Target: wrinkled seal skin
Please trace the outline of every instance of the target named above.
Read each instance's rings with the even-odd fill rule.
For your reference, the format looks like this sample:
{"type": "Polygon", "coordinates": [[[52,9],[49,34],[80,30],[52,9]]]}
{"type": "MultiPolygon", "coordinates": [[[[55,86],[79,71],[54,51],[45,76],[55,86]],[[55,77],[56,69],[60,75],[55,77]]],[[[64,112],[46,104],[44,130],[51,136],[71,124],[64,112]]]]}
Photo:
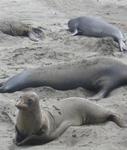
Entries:
{"type": "Polygon", "coordinates": [[[30,26],[32,25],[28,25],[19,21],[12,21],[8,20],[7,22],[7,20],[5,21],[1,20],[3,21],[0,21],[0,31],[6,34],[13,36],[22,36],[29,37],[29,39],[35,41],[42,40],[44,38],[44,34],[41,27],[35,27],[37,28],[30,26]]]}
{"type": "Polygon", "coordinates": [[[87,59],[81,62],[75,62],[71,64],[64,64],[52,65],[40,68],[26,70],[14,76],[1,84],[0,91],[0,93],[9,93],[21,90],[30,87],[49,86],[55,89],[60,90],[67,90],[74,89],[78,87],[82,87],[86,89],[90,90],[98,94],[99,98],[102,98],[108,96],[110,92],[116,88],[121,87],[119,86],[127,85],[127,65],[126,65],[119,61],[113,58],[101,57],[102,58],[91,59],[87,59]]]}
{"type": "Polygon", "coordinates": [[[127,50],[127,47],[125,43],[125,39],[121,31],[115,26],[98,17],[92,16],[83,16],[85,17],[80,17],[72,19],[68,22],[69,31],[73,33],[72,35],[82,35],[90,37],[99,37],[97,38],[106,37],[112,37],[119,45],[120,51],[122,51],[127,50]]]}
{"type": "Polygon", "coordinates": [[[125,122],[117,114],[102,107],[83,98],[75,97],[67,98],[62,100],[51,108],[48,111],[43,108],[42,107],[42,111],[39,104],[39,98],[37,94],[29,91],[29,92],[24,93],[20,98],[20,99],[16,105],[16,106],[19,110],[17,117],[16,126],[16,139],[15,141],[18,146],[25,145],[31,145],[42,144],[48,142],[57,138],[67,129],[71,126],[79,126],[87,124],[96,124],[105,123],[108,121],[112,121],[116,123],[119,127],[126,127],[125,122]]]}

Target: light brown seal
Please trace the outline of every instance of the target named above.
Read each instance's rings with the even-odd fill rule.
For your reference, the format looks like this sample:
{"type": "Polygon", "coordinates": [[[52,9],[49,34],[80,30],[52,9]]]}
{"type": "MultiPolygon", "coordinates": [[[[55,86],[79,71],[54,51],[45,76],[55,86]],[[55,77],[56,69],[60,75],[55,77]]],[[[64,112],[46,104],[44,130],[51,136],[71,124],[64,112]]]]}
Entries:
{"type": "Polygon", "coordinates": [[[118,44],[121,52],[122,51],[127,51],[127,47],[125,43],[125,38],[123,34],[120,30],[120,29],[104,20],[104,19],[98,17],[92,16],[81,16],[83,17],[79,17],[69,20],[68,23],[69,31],[73,33],[72,35],[82,35],[90,37],[95,37],[99,38],[104,37],[112,37],[118,44]]]}
{"type": "Polygon", "coordinates": [[[30,38],[28,39],[35,41],[42,40],[44,38],[44,34],[41,27],[33,27],[30,25],[23,23],[19,21],[11,20],[12,21],[8,20],[1,20],[0,23],[0,31],[6,34],[14,36],[25,36],[30,38]]]}
{"type": "Polygon", "coordinates": [[[123,121],[118,115],[111,111],[107,110],[104,108],[83,98],[75,97],[67,98],[62,100],[47,111],[44,107],[42,110],[39,104],[39,98],[37,94],[33,92],[26,92],[20,97],[19,101],[16,105],[16,106],[19,110],[17,117],[16,126],[16,133],[17,131],[16,140],[16,144],[20,146],[23,145],[38,144],[42,144],[48,142],[57,138],[69,127],[72,126],[78,126],[86,124],[97,124],[104,123],[108,121],[112,121],[116,123],[118,126],[122,127],[126,127],[123,121]]]}

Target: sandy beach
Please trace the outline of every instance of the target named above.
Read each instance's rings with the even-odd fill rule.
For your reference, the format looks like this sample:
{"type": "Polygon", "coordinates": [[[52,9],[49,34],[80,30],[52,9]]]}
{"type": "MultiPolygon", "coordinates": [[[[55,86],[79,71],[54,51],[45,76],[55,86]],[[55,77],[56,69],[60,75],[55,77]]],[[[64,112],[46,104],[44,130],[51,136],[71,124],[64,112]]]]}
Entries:
{"type": "MultiPolygon", "coordinates": [[[[127,53],[123,54],[119,51],[117,44],[110,38],[91,38],[80,36],[72,36],[67,30],[67,23],[69,19],[80,16],[87,15],[99,16],[105,19],[109,22],[119,27],[123,32],[127,38],[127,0],[51,0],[0,0],[0,20],[7,19],[18,20],[36,27],[36,26],[40,26],[44,28],[43,30],[45,35],[44,39],[42,41],[36,42],[30,40],[26,37],[16,37],[7,35],[0,32],[0,82],[7,80],[10,77],[18,73],[27,68],[31,68],[36,67],[62,63],[68,63],[75,61],[82,60],[86,58],[94,58],[103,56],[112,57],[120,60],[127,65],[127,53]]],[[[126,150],[127,146],[127,129],[119,128],[114,122],[109,122],[105,124],[75,127],[71,127],[61,136],[57,139],[44,145],[23,147],[18,147],[12,143],[15,133],[15,129],[12,120],[15,120],[17,112],[15,105],[17,99],[24,91],[18,91],[20,92],[0,94],[0,150],[23,150],[21,149],[36,150],[72,150],[126,150]]],[[[79,87],[77,89],[65,91],[59,91],[49,87],[30,88],[36,92],[37,92],[41,100],[41,107],[50,107],[62,99],[73,96],[87,98],[93,94],[79,87]]],[[[127,122],[127,86],[116,89],[112,92],[108,98],[101,99],[98,103],[108,109],[115,111],[123,116],[123,117],[127,122]]]]}

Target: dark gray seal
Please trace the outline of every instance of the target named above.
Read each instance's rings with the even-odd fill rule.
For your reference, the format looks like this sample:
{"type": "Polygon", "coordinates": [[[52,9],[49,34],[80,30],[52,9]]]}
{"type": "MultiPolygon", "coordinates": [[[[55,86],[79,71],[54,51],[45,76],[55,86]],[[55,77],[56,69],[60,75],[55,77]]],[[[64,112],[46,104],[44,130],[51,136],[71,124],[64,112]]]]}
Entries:
{"type": "Polygon", "coordinates": [[[83,60],[85,61],[75,62],[71,64],[65,64],[51,65],[40,68],[30,69],[24,71],[12,77],[6,81],[0,84],[0,93],[9,93],[21,90],[30,87],[49,86],[55,89],[60,90],[68,90],[73,89],[78,87],[82,87],[89,90],[93,91],[98,94],[100,98],[108,96],[110,92],[114,89],[124,85],[127,85],[127,65],[124,64],[116,59],[104,57],[100,57],[102,58],[89,59],[83,60]]]}
{"type": "Polygon", "coordinates": [[[37,94],[33,92],[26,92],[21,96],[16,106],[19,110],[16,121],[16,137],[15,141],[17,145],[21,146],[22,145],[39,144],[43,144],[59,137],[65,130],[71,126],[79,126],[87,124],[94,124],[105,123],[108,121],[112,121],[116,123],[119,127],[126,127],[125,123],[121,117],[117,114],[114,112],[107,110],[104,108],[83,98],[75,97],[67,98],[62,100],[47,110],[45,108],[41,108],[39,104],[39,98],[37,94]]]}
{"type": "Polygon", "coordinates": [[[36,28],[31,26],[31,25],[26,24],[19,21],[11,21],[9,20],[3,21],[4,20],[0,21],[0,31],[6,34],[13,36],[23,36],[30,37],[28,38],[34,41],[42,40],[44,38],[44,34],[41,27],[36,27],[36,28]]]}
{"type": "Polygon", "coordinates": [[[112,37],[114,40],[115,41],[119,44],[119,47],[121,51],[127,50],[127,47],[125,43],[125,39],[121,31],[115,26],[98,17],[92,16],[83,16],[85,17],[80,17],[72,19],[68,22],[69,31],[73,33],[72,35],[82,35],[90,37],[99,37],[97,38],[104,37],[112,37]]]}

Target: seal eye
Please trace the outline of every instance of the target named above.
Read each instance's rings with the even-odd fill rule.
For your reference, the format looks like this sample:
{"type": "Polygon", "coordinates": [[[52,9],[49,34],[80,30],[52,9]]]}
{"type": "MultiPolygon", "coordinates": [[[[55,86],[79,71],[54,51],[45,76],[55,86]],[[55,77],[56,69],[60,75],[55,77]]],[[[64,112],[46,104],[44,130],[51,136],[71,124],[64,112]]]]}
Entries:
{"type": "Polygon", "coordinates": [[[32,99],[28,99],[27,103],[30,107],[32,105],[33,101],[32,99]]]}

